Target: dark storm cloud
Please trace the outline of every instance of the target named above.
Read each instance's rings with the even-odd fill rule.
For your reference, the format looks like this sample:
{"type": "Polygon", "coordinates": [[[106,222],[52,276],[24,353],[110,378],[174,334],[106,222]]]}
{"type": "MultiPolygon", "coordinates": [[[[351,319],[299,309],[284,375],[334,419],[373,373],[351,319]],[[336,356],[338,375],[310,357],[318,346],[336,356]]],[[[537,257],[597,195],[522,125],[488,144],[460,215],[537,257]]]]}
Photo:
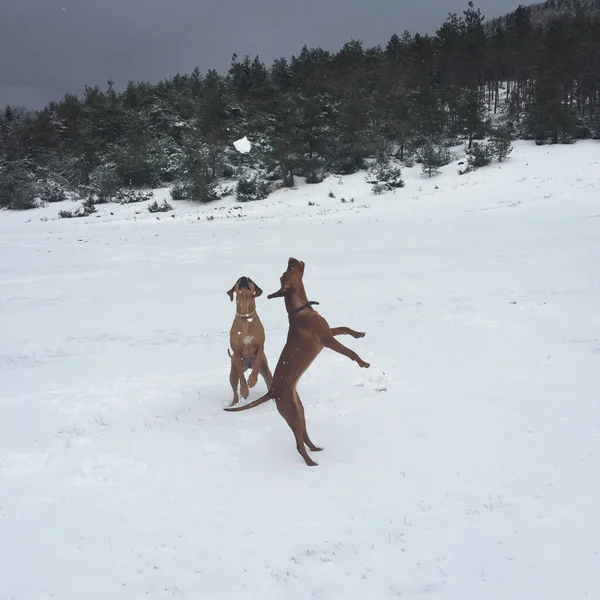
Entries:
{"type": "MultiPolygon", "coordinates": [[[[105,86],[108,79],[112,79],[120,90],[130,79],[156,81],[180,73],[190,72],[196,65],[204,72],[212,67],[224,73],[234,52],[240,57],[257,55],[268,64],[275,57],[296,55],[303,45],[335,50],[352,38],[362,40],[365,46],[384,45],[393,33],[401,34],[406,28],[413,33],[431,33],[440,26],[450,12],[460,13],[468,4],[451,0],[322,0],[0,0],[0,106],[10,103],[39,108],[52,99],[59,99],[67,92],[82,94],[84,84],[105,86]]],[[[475,4],[488,17],[498,16],[516,8],[519,2],[511,0],[481,0],[475,4]]]]}

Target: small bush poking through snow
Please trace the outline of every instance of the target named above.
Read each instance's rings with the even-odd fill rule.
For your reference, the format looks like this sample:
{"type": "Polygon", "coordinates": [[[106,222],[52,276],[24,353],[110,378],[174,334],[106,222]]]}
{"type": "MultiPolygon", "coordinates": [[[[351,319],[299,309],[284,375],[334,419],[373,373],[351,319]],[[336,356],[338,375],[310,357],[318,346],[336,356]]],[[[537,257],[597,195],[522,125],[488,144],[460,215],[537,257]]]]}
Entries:
{"type": "Polygon", "coordinates": [[[371,184],[373,193],[378,194],[388,191],[393,191],[394,189],[404,187],[404,182],[401,177],[401,168],[397,165],[393,164],[388,158],[381,158],[373,166],[369,168],[368,173],[366,178],[367,182],[371,184]]]}
{"type": "Polygon", "coordinates": [[[371,184],[373,193],[378,194],[388,191],[393,191],[394,189],[404,187],[404,182],[401,177],[401,171],[400,167],[388,161],[383,160],[369,169],[366,181],[371,184]]]}
{"type": "Polygon", "coordinates": [[[167,212],[173,210],[173,207],[165,199],[160,205],[156,200],[148,205],[148,210],[150,213],[167,212]]]}
{"type": "Polygon", "coordinates": [[[513,149],[512,142],[512,136],[510,130],[506,127],[499,127],[493,131],[490,137],[490,145],[492,154],[499,162],[503,162],[509,156],[513,149]]]}
{"type": "Polygon", "coordinates": [[[490,146],[486,144],[482,144],[478,142],[473,142],[472,148],[466,151],[468,165],[471,169],[475,169],[489,165],[492,159],[492,150],[490,146]]]}
{"type": "Polygon", "coordinates": [[[211,202],[219,198],[214,181],[209,178],[206,174],[200,173],[184,182],[177,182],[171,189],[170,193],[172,200],[188,200],[205,203],[211,202]]]}
{"type": "Polygon", "coordinates": [[[208,203],[218,199],[215,182],[211,175],[206,169],[202,171],[194,174],[190,179],[186,187],[187,198],[195,202],[208,203]]]}
{"type": "Polygon", "coordinates": [[[221,174],[224,179],[231,179],[235,176],[235,172],[234,168],[230,165],[227,164],[223,166],[221,174]]]}
{"type": "Polygon", "coordinates": [[[256,179],[257,178],[251,180],[242,178],[238,182],[236,189],[236,199],[240,202],[246,202],[260,200],[266,198],[268,195],[268,189],[267,184],[256,179]]]}
{"type": "Polygon", "coordinates": [[[181,200],[185,200],[187,196],[186,195],[186,187],[181,183],[177,183],[173,185],[170,191],[171,198],[176,201],[181,200]]]}
{"type": "Polygon", "coordinates": [[[102,204],[112,202],[115,197],[121,188],[122,184],[117,172],[117,167],[114,163],[110,162],[97,167],[91,178],[93,187],[97,193],[96,204],[102,204]]]}
{"type": "Polygon", "coordinates": [[[153,196],[153,192],[149,190],[150,191],[123,190],[119,190],[116,195],[117,202],[122,205],[137,203],[150,200],[153,196]]]}
{"type": "Polygon", "coordinates": [[[36,186],[32,174],[28,172],[27,167],[24,161],[17,161],[3,165],[0,162],[0,207],[6,207],[15,210],[26,210],[38,207],[36,186]]]}
{"type": "Polygon", "coordinates": [[[77,218],[90,216],[92,214],[98,212],[94,204],[94,199],[90,196],[83,202],[81,206],[76,209],[72,211],[67,210],[63,210],[59,211],[59,218],[77,218]]]}
{"type": "Polygon", "coordinates": [[[54,181],[49,180],[40,183],[38,187],[40,198],[45,203],[51,203],[66,201],[66,193],[62,186],[54,181]]]}
{"type": "Polygon", "coordinates": [[[427,143],[421,150],[418,156],[419,161],[422,165],[422,172],[430,177],[438,173],[441,167],[447,165],[451,160],[450,152],[446,148],[427,143]]]}
{"type": "Polygon", "coordinates": [[[322,172],[316,171],[310,171],[307,176],[305,180],[307,184],[317,184],[323,182],[324,178],[324,176],[322,172]]]}

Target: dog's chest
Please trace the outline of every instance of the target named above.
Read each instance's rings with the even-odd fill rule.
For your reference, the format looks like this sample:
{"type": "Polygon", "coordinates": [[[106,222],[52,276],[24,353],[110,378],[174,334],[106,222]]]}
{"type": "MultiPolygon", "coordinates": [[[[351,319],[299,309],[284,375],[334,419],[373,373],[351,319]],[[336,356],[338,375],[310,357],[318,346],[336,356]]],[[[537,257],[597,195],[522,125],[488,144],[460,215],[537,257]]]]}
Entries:
{"type": "Polygon", "coordinates": [[[238,319],[232,328],[231,334],[232,338],[232,343],[236,344],[238,348],[243,351],[245,349],[251,350],[257,343],[256,330],[257,324],[249,319],[238,319]]]}

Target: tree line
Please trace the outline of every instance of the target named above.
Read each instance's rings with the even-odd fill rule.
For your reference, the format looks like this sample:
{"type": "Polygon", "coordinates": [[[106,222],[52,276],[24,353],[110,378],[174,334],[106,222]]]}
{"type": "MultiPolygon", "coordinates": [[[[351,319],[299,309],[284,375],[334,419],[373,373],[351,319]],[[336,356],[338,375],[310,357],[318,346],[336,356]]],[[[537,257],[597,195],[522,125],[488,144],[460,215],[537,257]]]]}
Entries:
{"type": "Polygon", "coordinates": [[[538,143],[569,143],[582,138],[600,139],[600,14],[594,9],[599,1],[547,0],[547,18],[539,19],[539,8],[521,6],[501,19],[487,22],[471,1],[460,14],[452,13],[432,36],[405,32],[392,36],[384,47],[365,48],[361,42],[353,39],[336,52],[305,47],[290,59],[280,58],[267,65],[257,58],[233,56],[228,72],[222,75],[213,70],[175,76],[155,84],[130,81],[120,94],[110,80],[105,88],[87,86],[82,97],[70,94],[34,113],[9,106],[0,114],[0,206],[20,209],[63,199],[68,192],[75,192],[92,204],[120,199],[135,201],[133,190],[172,184],[172,198],[208,202],[234,188],[240,201],[264,198],[275,185],[293,186],[296,176],[315,184],[328,174],[349,174],[364,168],[369,157],[384,165],[391,158],[403,161],[435,157],[443,162],[444,148],[463,142],[473,151],[486,136],[533,140],[538,143]],[[234,150],[231,142],[245,135],[254,142],[251,154],[241,155],[234,150]]]}

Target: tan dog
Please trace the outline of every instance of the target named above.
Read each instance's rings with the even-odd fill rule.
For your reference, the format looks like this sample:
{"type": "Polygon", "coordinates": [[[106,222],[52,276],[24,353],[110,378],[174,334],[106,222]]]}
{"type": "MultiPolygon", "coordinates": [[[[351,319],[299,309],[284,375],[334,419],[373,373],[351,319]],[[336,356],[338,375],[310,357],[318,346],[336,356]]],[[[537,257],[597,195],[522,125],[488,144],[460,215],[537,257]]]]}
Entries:
{"type": "Polygon", "coordinates": [[[268,388],[271,386],[272,376],[264,350],[265,338],[264,328],[256,311],[255,299],[264,292],[249,278],[241,276],[227,293],[232,301],[235,292],[236,298],[236,314],[230,330],[230,343],[233,354],[228,351],[231,361],[230,382],[233,392],[232,406],[239,402],[238,389],[239,382],[241,396],[245,399],[249,396],[249,389],[256,385],[259,372],[268,388]],[[250,368],[251,372],[247,383],[244,374],[250,368]]]}
{"type": "Polygon", "coordinates": [[[323,449],[314,445],[307,433],[304,409],[296,390],[297,382],[325,346],[350,358],[363,368],[371,366],[364,361],[354,352],[335,339],[336,335],[347,334],[357,338],[364,337],[364,333],[354,331],[346,327],[330,328],[326,320],[310,306],[317,302],[309,302],[303,284],[304,263],[293,258],[289,258],[287,271],[280,277],[281,289],[267,297],[271,298],[284,297],[289,320],[288,337],[277,364],[269,390],[264,396],[244,406],[223,409],[229,411],[240,411],[255,407],[271,399],[275,400],[278,412],[286,421],[294,434],[298,451],[308,466],[317,466],[306,451],[305,444],[312,451],[319,451],[323,449]]]}

